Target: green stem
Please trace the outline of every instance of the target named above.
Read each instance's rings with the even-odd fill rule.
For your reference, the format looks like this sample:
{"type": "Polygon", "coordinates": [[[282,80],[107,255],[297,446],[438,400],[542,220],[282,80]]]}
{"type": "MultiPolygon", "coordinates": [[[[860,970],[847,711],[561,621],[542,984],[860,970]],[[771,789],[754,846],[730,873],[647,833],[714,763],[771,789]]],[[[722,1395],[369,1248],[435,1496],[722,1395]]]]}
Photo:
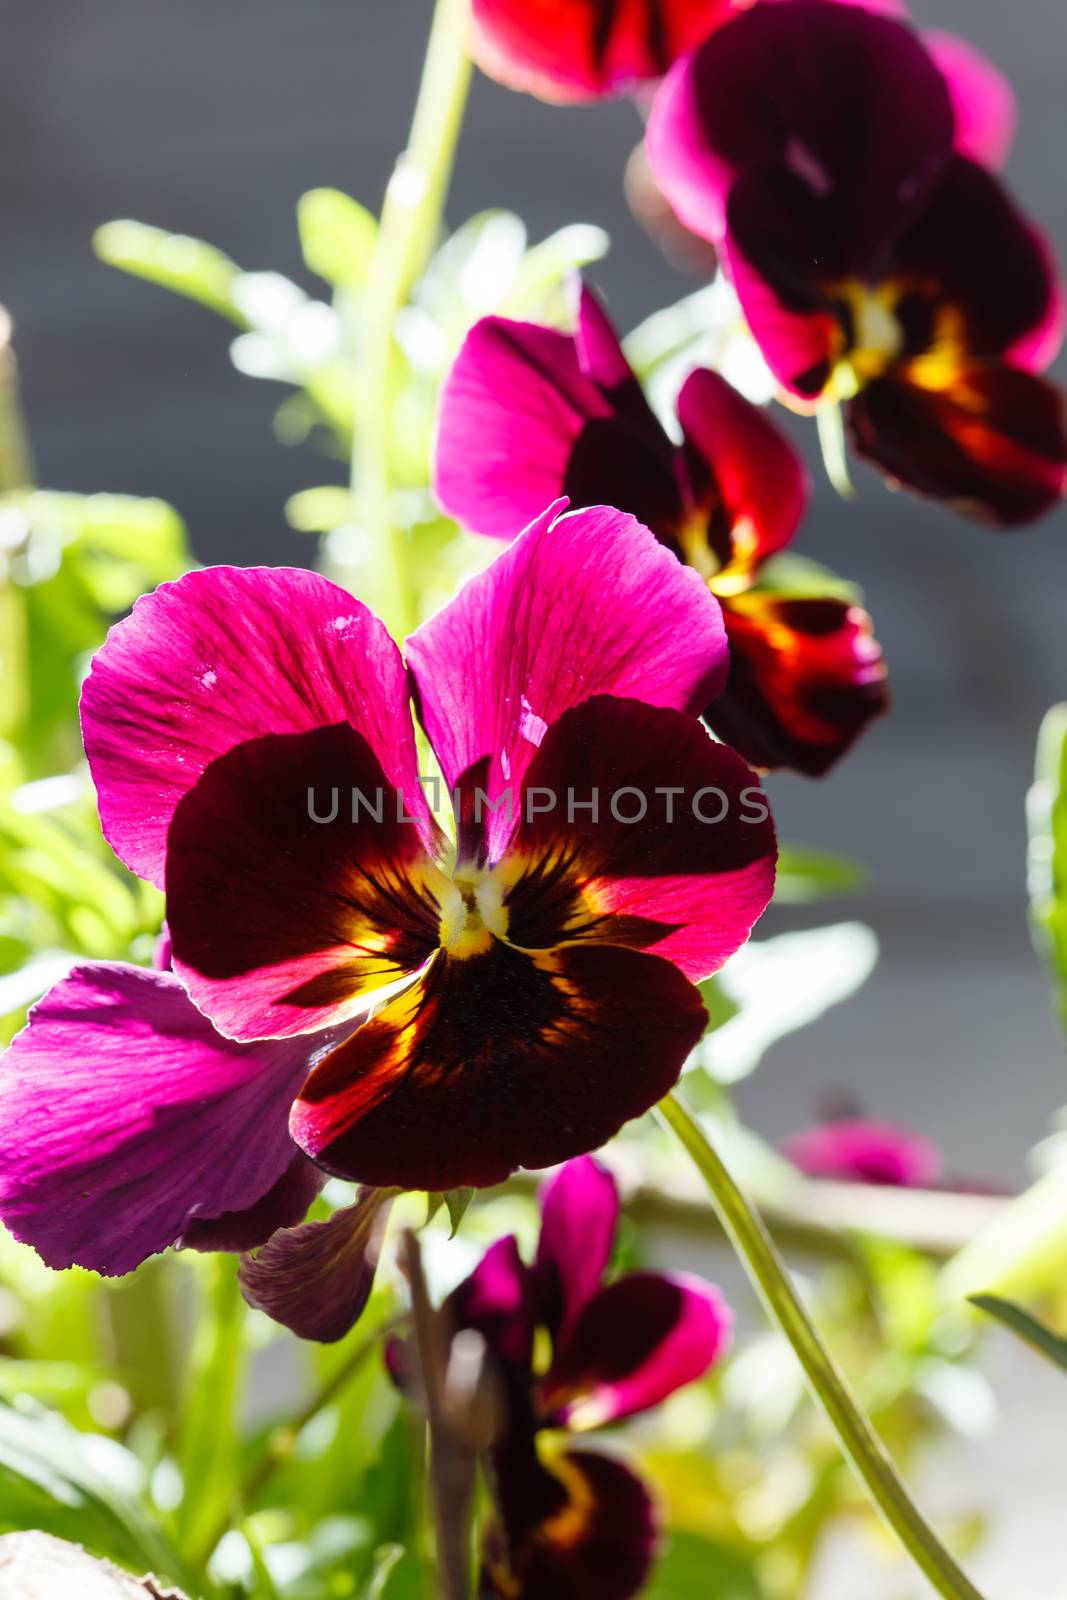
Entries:
{"type": "MultiPolygon", "coordinates": [[[[25,606],[23,596],[8,570],[8,561],[0,554],[0,738],[16,740],[29,713],[29,693],[25,606]]],[[[0,306],[0,492],[32,489],[34,482],[34,464],[20,401],[17,362],[10,342],[11,326],[7,312],[0,306]]]]}
{"type": "Polygon", "coordinates": [[[981,1596],[938,1539],[910,1497],[891,1460],[805,1310],[759,1214],[736,1183],[695,1117],[676,1095],[668,1096],[659,1107],[660,1115],[689,1154],[704,1179],[721,1222],[768,1313],[788,1339],[802,1365],[810,1390],[833,1428],[841,1448],[862,1481],[875,1507],[943,1600],[982,1600],[981,1596]]]}
{"type": "Polygon", "coordinates": [[[396,382],[395,320],[429,261],[438,236],[469,90],[471,64],[466,48],[467,0],[437,0],[408,146],[398,160],[386,192],[360,320],[356,404],[351,481],[360,520],[373,539],[373,555],[365,579],[370,591],[364,596],[397,638],[402,637],[416,625],[415,598],[408,569],[406,533],[394,524],[391,467],[391,431],[396,382]]]}
{"type": "Polygon", "coordinates": [[[827,400],[820,404],[816,412],[817,431],[825,469],[830,483],[840,497],[846,501],[856,499],[856,491],[850,475],[843,412],[840,402],[827,400]]]}

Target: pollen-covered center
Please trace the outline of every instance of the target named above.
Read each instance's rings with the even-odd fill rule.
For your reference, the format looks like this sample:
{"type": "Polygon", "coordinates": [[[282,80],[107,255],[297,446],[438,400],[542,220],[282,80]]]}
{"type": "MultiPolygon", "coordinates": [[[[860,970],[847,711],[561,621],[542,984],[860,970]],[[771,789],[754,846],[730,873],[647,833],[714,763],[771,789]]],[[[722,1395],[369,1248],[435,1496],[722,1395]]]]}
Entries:
{"type": "Polygon", "coordinates": [[[851,281],[839,286],[836,296],[843,327],[843,349],[833,368],[830,385],[834,398],[844,401],[851,399],[869,382],[883,376],[904,351],[906,331],[898,314],[903,291],[901,285],[892,282],[873,286],[851,281]]]}
{"type": "Polygon", "coordinates": [[[508,911],[504,901],[504,883],[499,874],[476,868],[458,868],[438,891],[440,945],[449,955],[461,959],[485,953],[490,948],[494,938],[505,939],[508,929],[508,911]]]}

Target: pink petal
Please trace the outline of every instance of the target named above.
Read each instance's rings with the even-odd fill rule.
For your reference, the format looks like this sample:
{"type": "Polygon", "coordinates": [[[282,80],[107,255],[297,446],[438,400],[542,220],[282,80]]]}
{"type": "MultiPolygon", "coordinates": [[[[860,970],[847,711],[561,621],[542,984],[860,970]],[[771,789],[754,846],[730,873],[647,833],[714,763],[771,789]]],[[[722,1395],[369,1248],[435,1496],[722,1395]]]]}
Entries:
{"type": "Polygon", "coordinates": [[[408,810],[430,836],[429,808],[421,791],[402,660],[386,630],[359,601],[315,573],[291,569],[220,567],[191,573],[138,600],[130,616],[115,626],[97,655],[82,694],[83,733],[107,839],[130,869],[163,886],[167,830],[177,804],[213,760],[243,742],[270,733],[299,732],[348,720],[368,741],[393,785],[404,792],[408,810]]]}
{"type": "Polygon", "coordinates": [[[440,394],[434,455],[434,491],[444,510],[475,532],[510,540],[562,495],[574,443],[589,420],[611,417],[612,407],[580,365],[574,339],[563,332],[491,316],[478,322],[468,335],[440,394]]]}
{"type": "Polygon", "coordinates": [[[571,1160],[549,1179],[541,1194],[542,1223],[537,1256],[537,1267],[544,1304],[541,1315],[558,1338],[598,1290],[611,1255],[620,1211],[617,1185],[611,1173],[590,1155],[571,1160]]]}
{"type": "Polygon", "coordinates": [[[1018,117],[1014,91],[1004,74],[969,41],[948,33],[934,31],[923,33],[923,40],[948,85],[956,120],[956,147],[959,152],[998,172],[1006,165],[1014,142],[1018,117]]]}
{"type": "MultiPolygon", "coordinates": [[[[407,653],[417,683],[422,720],[450,786],[479,763],[488,761],[487,792],[495,799],[518,788],[548,725],[569,708],[597,694],[614,694],[699,713],[724,685],[729,663],[720,608],[697,573],[684,567],[635,519],[602,506],[560,517],[559,504],[546,511],[487,571],[469,582],[455,599],[410,639],[407,653]]],[[[503,807],[491,816],[490,853],[501,850],[512,828],[503,807]]]]}
{"type": "Polygon", "coordinates": [[[942,1153],[934,1143],[918,1133],[882,1122],[857,1118],[844,1118],[817,1126],[794,1135],[784,1141],[783,1149],[793,1163],[809,1176],[814,1177],[903,1187],[936,1188],[945,1175],[942,1153]]]}
{"type": "Polygon", "coordinates": [[[702,368],[689,375],[680,392],[677,405],[679,420],[687,439],[709,465],[731,525],[735,551],[747,550],[747,562],[754,567],[791,541],[803,517],[811,488],[805,466],[786,438],[761,409],[751,404],[718,374],[702,368]]]}
{"type": "Polygon", "coordinates": [[[287,1128],[288,1110],[308,1069],[308,1044],[237,1045],[216,1033],[172,975],[117,964],[79,966],[35,1006],[26,1027],[13,1041],[0,1066],[0,1215],[15,1236],[32,1247],[55,1269],[78,1264],[106,1274],[122,1274],[175,1242],[194,1222],[253,1207],[286,1171],[295,1153],[287,1128]]]}
{"type": "Polygon", "coordinates": [[[696,1277],[633,1273],[604,1289],[583,1310],[568,1340],[558,1349],[541,1387],[541,1410],[552,1423],[576,1429],[594,1428],[651,1408],[685,1385],[703,1376],[727,1349],[733,1318],[718,1288],[696,1277]]]}

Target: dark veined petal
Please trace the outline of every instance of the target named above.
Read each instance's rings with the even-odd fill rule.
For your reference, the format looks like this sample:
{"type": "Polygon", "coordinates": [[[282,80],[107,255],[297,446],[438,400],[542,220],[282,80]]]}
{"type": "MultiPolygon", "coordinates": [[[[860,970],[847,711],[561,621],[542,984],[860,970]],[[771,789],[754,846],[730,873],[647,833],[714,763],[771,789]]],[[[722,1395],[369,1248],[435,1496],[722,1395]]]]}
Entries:
{"type": "Polygon", "coordinates": [[[178,1241],[178,1248],[189,1248],[204,1252],[242,1252],[254,1249],[265,1243],[277,1230],[291,1228],[300,1223],[325,1184],[326,1176],[299,1151],[295,1151],[289,1165],[270,1190],[251,1206],[213,1219],[193,1221],[178,1241]]]}
{"type": "Polygon", "coordinates": [[[672,1087],[707,1021],[700,995],[667,960],[624,948],[582,945],[529,954],[493,940],[485,954],[459,959],[440,954],[417,983],[393,1000],[314,1069],[292,1111],[290,1126],[296,1143],[328,1170],[369,1183],[435,1191],[499,1183],[518,1167],[548,1167],[603,1144],[628,1120],[648,1110],[672,1087]]]}
{"type": "Polygon", "coordinates": [[[860,1118],[841,1118],[792,1135],[782,1143],[784,1152],[800,1170],[812,1177],[904,1187],[936,1188],[944,1177],[944,1163],[941,1151],[934,1143],[918,1133],[883,1122],[860,1118]]]}
{"type": "Polygon", "coordinates": [[[667,1276],[644,1272],[631,1274],[602,1289],[583,1309],[575,1324],[555,1349],[551,1366],[539,1385],[539,1412],[549,1424],[578,1429],[594,1428],[654,1407],[683,1386],[703,1376],[727,1349],[733,1318],[718,1288],[692,1275],[667,1276]]]}
{"type": "Polygon", "coordinates": [[[310,1032],[366,1010],[369,995],[417,970],[437,946],[438,907],[432,890],[443,878],[425,851],[418,826],[398,819],[397,797],[366,741],[348,723],[303,734],[269,736],[240,745],[213,763],[177,808],[169,835],[167,873],[168,913],[176,969],[197,1002],[229,1036],[250,1039],[310,1032]]]}
{"type": "Polygon", "coordinates": [[[434,455],[434,488],[443,509],[473,531],[511,540],[562,495],[576,506],[613,505],[636,516],[657,531],[675,525],[682,510],[670,443],[645,401],[610,328],[587,288],[582,291],[577,335],[496,317],[481,320],[468,335],[440,395],[434,455]]]}
{"type": "MultiPolygon", "coordinates": [[[[510,789],[517,797],[524,774],[548,726],[566,710],[597,694],[613,694],[699,713],[725,681],[728,661],[720,608],[698,575],[685,567],[634,519],[604,506],[560,516],[558,505],[547,512],[408,641],[408,657],[417,685],[420,714],[449,786],[488,759],[487,792],[497,801],[510,789]]],[[[489,855],[499,856],[512,829],[504,808],[488,819],[489,855]]]]}
{"type": "Polygon", "coordinates": [[[715,240],[723,235],[728,194],[737,175],[757,169],[791,171],[812,195],[825,203],[830,236],[825,249],[846,249],[857,268],[870,266],[909,218],[953,146],[954,116],[946,83],[913,29],[861,6],[833,4],[830,0],[792,0],[787,4],[753,6],[721,28],[674,69],[658,93],[649,124],[648,145],[654,175],[682,219],[693,230],[715,240]]]}
{"type": "Polygon", "coordinates": [[[40,1000],[0,1063],[0,1216],[17,1238],[33,1246],[54,1269],[78,1264],[106,1274],[123,1274],[172,1244],[196,1222],[253,1207],[286,1172],[294,1154],[286,1123],[290,1106],[308,1067],[306,1040],[241,1046],[218,1035],[173,975],[115,964],[79,966],[40,1000]]]}
{"type": "Polygon", "coordinates": [[[512,1529],[508,1517],[492,1520],[484,1532],[479,1600],[631,1600],[646,1582],[657,1543],[656,1521],[649,1494],[639,1479],[616,1458],[592,1452],[568,1450],[556,1455],[536,1479],[529,1467],[523,1480],[532,1514],[525,1517],[520,1531],[512,1529]]]}
{"type": "Polygon", "coordinates": [[[811,489],[805,467],[787,439],[760,408],[750,403],[717,373],[700,368],[688,376],[677,399],[678,417],[689,447],[696,499],[700,502],[701,476],[694,470],[693,453],[705,467],[714,504],[720,507],[727,534],[723,574],[712,582],[713,592],[722,592],[736,577],[742,579],[792,539],[803,517],[811,489]]]}
{"type": "Polygon", "coordinates": [[[618,1190],[612,1174],[591,1156],[584,1156],[566,1163],[546,1184],[541,1196],[541,1226],[536,1263],[539,1318],[558,1343],[599,1288],[611,1256],[620,1212],[618,1190]]]}
{"type": "Polygon", "coordinates": [[[347,720],[362,734],[429,841],[433,831],[425,795],[420,788],[405,670],[398,650],[381,623],[348,593],[311,571],[220,567],[190,573],[138,600],[130,616],[112,628],[83,688],[81,711],[85,745],[98,794],[104,834],[122,860],[134,871],[162,887],[167,831],[176,806],[211,762],[240,743],[269,733],[295,733],[347,720]]]}
{"type": "Polygon", "coordinates": [[[929,372],[931,385],[943,383],[954,365],[972,358],[1005,356],[1013,364],[1035,366],[1048,363],[1056,353],[1062,336],[1064,307],[1058,272],[1048,244],[1016,206],[998,179],[977,164],[958,155],[947,165],[927,208],[899,241],[894,252],[894,271],[905,283],[914,282],[921,301],[922,285],[929,285],[936,304],[932,310],[931,348],[919,364],[929,372]]]}
{"type": "Polygon", "coordinates": [[[889,695],[885,664],[867,613],[859,606],[831,597],[809,597],[756,590],[723,600],[731,651],[731,673],[725,690],[704,714],[714,731],[756,766],[767,769],[783,767],[820,777],[848,750],[868,724],[888,709],[889,695]]]}
{"type": "Polygon", "coordinates": [[[774,829],[758,778],[733,751],[713,741],[699,722],[680,712],[599,696],[563,716],[550,730],[530,767],[512,850],[501,866],[507,880],[508,938],[524,947],[547,947],[565,940],[589,940],[645,947],[676,964],[695,981],[719,969],[747,938],[773,893],[776,852],[774,829]]]}
{"type": "Polygon", "coordinates": [[[343,1338],[359,1320],[370,1297],[392,1198],[386,1190],[364,1189],[351,1205],[336,1210],[329,1218],[279,1230],[254,1255],[243,1256],[237,1277],[245,1300],[302,1338],[329,1344],[343,1338]]]}
{"type": "Polygon", "coordinates": [[[1067,445],[1063,397],[1050,383],[1028,372],[994,363],[962,369],[949,389],[935,390],[889,378],[870,385],[849,407],[848,424],[853,447],[903,487],[945,502],[980,521],[1007,527],[1032,521],[1051,509],[1063,495],[1067,478],[1067,445]]]}
{"type": "Polygon", "coordinates": [[[701,41],[730,9],[734,0],[473,0],[473,51],[483,70],[513,88],[528,91],[553,101],[593,98],[624,90],[663,74],[675,59],[701,41]]]}

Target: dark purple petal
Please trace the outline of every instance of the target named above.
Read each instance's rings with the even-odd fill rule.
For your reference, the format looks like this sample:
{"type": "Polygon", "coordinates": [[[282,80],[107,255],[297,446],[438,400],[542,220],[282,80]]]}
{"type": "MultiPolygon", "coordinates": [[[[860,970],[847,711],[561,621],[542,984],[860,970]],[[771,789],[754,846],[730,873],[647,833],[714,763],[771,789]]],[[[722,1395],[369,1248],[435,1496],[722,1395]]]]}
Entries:
{"type": "Polygon", "coordinates": [[[558,1342],[598,1289],[611,1256],[619,1215],[619,1197],[615,1181],[609,1170],[587,1155],[569,1162],[547,1182],[541,1196],[542,1221],[537,1257],[539,1317],[558,1342]]]}
{"type": "Polygon", "coordinates": [[[433,1191],[497,1184],[518,1167],[545,1168],[602,1145],[628,1120],[651,1108],[672,1087],[707,1021],[700,995],[672,964],[653,955],[616,946],[572,945],[555,950],[526,952],[494,940],[485,953],[460,959],[440,954],[417,983],[383,1008],[314,1070],[293,1109],[290,1124],[295,1141],[326,1169],[362,1182],[433,1191]]]}
{"type": "MultiPolygon", "coordinates": [[[[647,136],[654,175],[683,220],[691,229],[715,240],[722,235],[729,191],[737,175],[757,169],[791,171],[808,192],[825,203],[831,238],[857,269],[870,270],[919,204],[952,146],[955,120],[946,83],[913,30],[891,18],[829,0],[792,0],[787,4],[757,4],[721,28],[672,71],[655,102],[647,136]]],[[[809,262],[809,274],[820,272],[823,256],[809,262]]]]}
{"type": "Polygon", "coordinates": [[[78,967],[35,1006],[26,1027],[13,1042],[0,1065],[0,1215],[15,1236],[31,1246],[55,1269],[79,1264],[105,1274],[122,1274],[173,1243],[197,1222],[254,1207],[285,1173],[295,1153],[287,1128],[288,1109],[308,1069],[309,1041],[240,1045],[218,1035],[172,975],[131,967],[102,964],[78,967]]]}
{"type": "Polygon", "coordinates": [[[1047,363],[1056,352],[1063,311],[1058,275],[1049,246],[1017,208],[997,178],[973,162],[957,156],[947,165],[928,206],[895,247],[893,270],[905,284],[915,282],[919,304],[904,309],[913,317],[920,308],[925,284],[930,286],[932,359],[950,359],[954,348],[965,358],[1006,356],[1011,362],[1017,349],[1041,353],[1047,363]]]}
{"type": "Polygon", "coordinates": [[[82,695],[82,732],[100,804],[104,833],[120,858],[133,870],[162,887],[167,833],[175,808],[211,762],[240,743],[270,733],[295,733],[347,720],[365,738],[429,843],[433,832],[426,798],[420,786],[405,674],[398,649],[377,619],[348,593],[314,573],[287,569],[218,568],[192,572],[138,600],[131,615],[113,628],[95,658],[82,695]]]}
{"type": "Polygon", "coordinates": [[[521,1481],[533,1514],[525,1516],[520,1534],[506,1515],[490,1523],[483,1536],[483,1561],[478,1600],[631,1600],[647,1582],[658,1533],[651,1499],[641,1481],[617,1459],[604,1455],[568,1449],[554,1458],[537,1479],[529,1466],[521,1481]]]}
{"type": "Polygon", "coordinates": [[[993,525],[1010,526],[1030,522],[1053,508],[1063,496],[1067,477],[1067,435],[1062,394],[1033,373],[990,363],[960,371],[949,388],[942,391],[888,378],[872,384],[852,402],[847,419],[854,450],[881,468],[894,483],[949,504],[962,513],[993,525]]]}
{"type": "Polygon", "coordinates": [[[513,882],[505,897],[511,940],[525,947],[542,948],[567,940],[590,940],[652,949],[697,982],[715,972],[744,943],[773,893],[776,853],[774,829],[757,777],[733,751],[713,741],[698,722],[680,712],[601,695],[563,716],[549,730],[528,771],[520,821],[504,864],[513,882]],[[535,813],[531,803],[543,794],[555,803],[535,813]]]}
{"type": "Polygon", "coordinates": [[[555,1350],[551,1367],[539,1385],[540,1414],[552,1425],[583,1429],[598,1427],[656,1406],[682,1386],[703,1376],[725,1351],[732,1327],[733,1318],[718,1288],[694,1276],[666,1276],[643,1272],[630,1274],[600,1291],[584,1308],[573,1328],[555,1350]]]}
{"type": "Polygon", "coordinates": [[[254,1249],[265,1243],[278,1229],[290,1228],[301,1222],[326,1181],[326,1175],[297,1150],[289,1165],[269,1191],[250,1207],[243,1210],[229,1212],[215,1219],[194,1221],[178,1240],[178,1248],[190,1248],[204,1252],[225,1251],[238,1253],[254,1249]]]}
{"type": "Polygon", "coordinates": [[[723,600],[731,651],[731,673],[725,690],[709,707],[704,716],[717,735],[757,767],[789,769],[821,777],[849,749],[869,723],[889,709],[889,693],[885,663],[868,614],[860,607],[839,599],[754,590],[723,600]]]}
{"type": "Polygon", "coordinates": [[[366,1188],[351,1205],[335,1211],[330,1218],[276,1231],[256,1254],[243,1256],[237,1277],[246,1301],[302,1338],[330,1344],[344,1337],[360,1318],[369,1300],[392,1201],[389,1192],[366,1188]]]}
{"type": "Polygon", "coordinates": [[[374,992],[418,970],[437,946],[440,907],[434,891],[447,881],[426,853],[418,826],[398,819],[397,798],[365,740],[347,723],[302,734],[269,736],[242,744],[213,763],[179,804],[170,830],[167,869],[168,913],[176,968],[194,999],[228,1035],[249,1039],[307,1033],[365,1011],[374,992]]]}

